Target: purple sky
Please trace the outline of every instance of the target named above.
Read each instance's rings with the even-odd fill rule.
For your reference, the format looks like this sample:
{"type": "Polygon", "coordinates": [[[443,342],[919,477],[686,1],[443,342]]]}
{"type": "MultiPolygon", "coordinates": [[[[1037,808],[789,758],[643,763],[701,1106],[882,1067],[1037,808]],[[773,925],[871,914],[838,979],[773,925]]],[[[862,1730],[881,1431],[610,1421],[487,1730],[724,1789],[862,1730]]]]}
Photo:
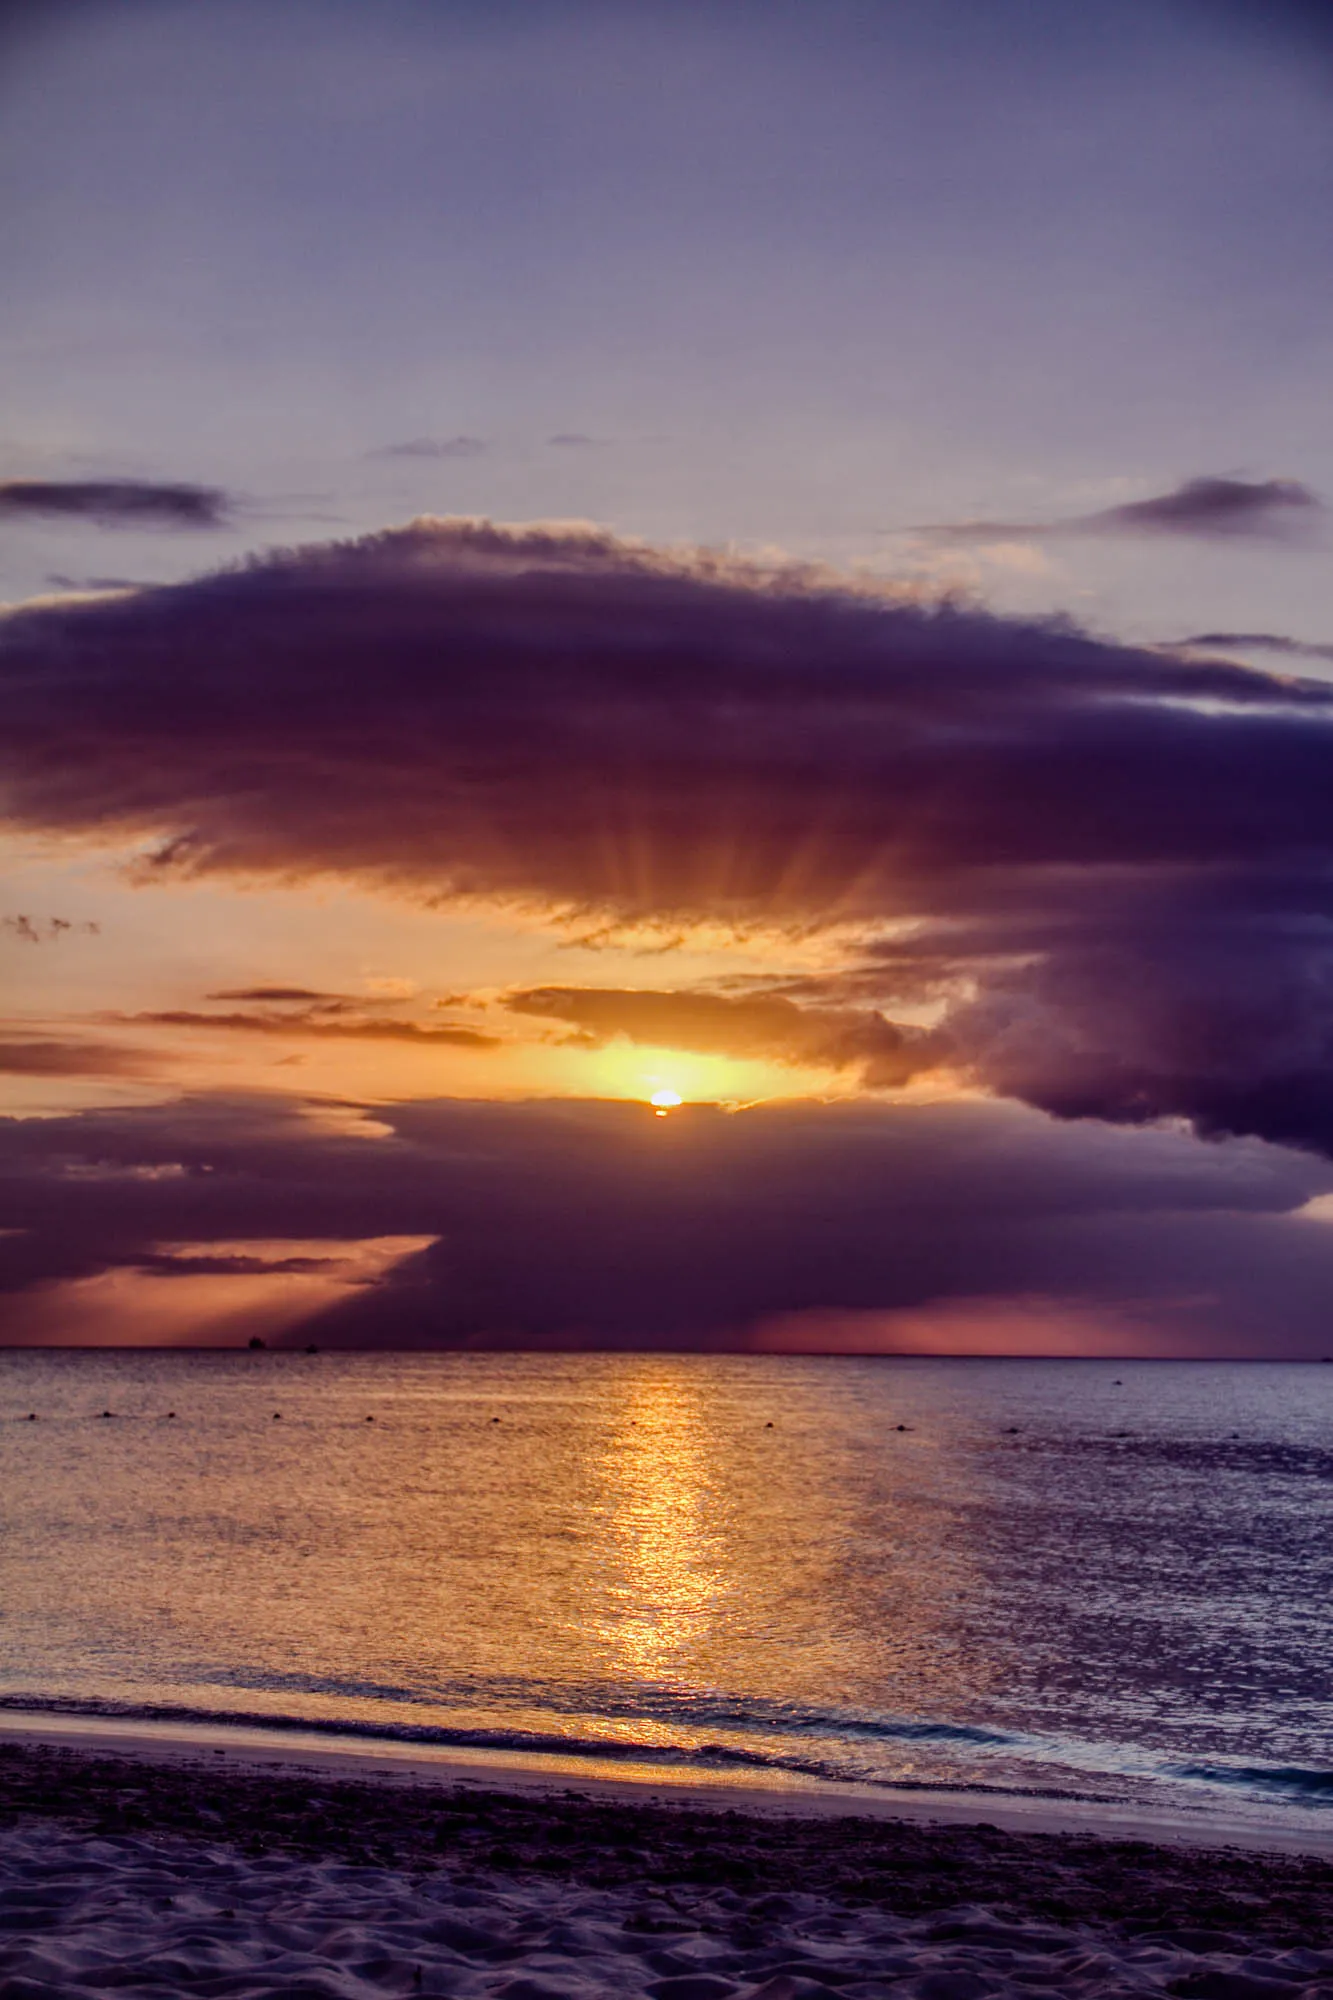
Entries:
{"type": "Polygon", "coordinates": [[[0,439],[0,977],[0,1340],[326,1338],[1318,1354],[1333,1248],[1333,32],[1323,7],[1205,0],[498,4],[52,4],[0,24],[0,249],[8,278],[0,439]]]}

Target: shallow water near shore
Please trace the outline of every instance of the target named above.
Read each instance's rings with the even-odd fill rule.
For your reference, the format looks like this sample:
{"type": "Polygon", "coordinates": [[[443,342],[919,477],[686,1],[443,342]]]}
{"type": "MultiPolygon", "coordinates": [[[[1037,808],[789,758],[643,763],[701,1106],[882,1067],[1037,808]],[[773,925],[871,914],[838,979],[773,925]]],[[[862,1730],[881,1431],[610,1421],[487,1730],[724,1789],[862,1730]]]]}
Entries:
{"type": "Polygon", "coordinates": [[[624,1758],[627,1763],[1099,1798],[1307,1824],[1333,1808],[1333,1738],[1328,1605],[1333,1594],[1333,1368],[1255,1365],[605,1356],[9,1353],[0,1354],[0,1697],[14,1705],[298,1724],[344,1734],[624,1758]]]}

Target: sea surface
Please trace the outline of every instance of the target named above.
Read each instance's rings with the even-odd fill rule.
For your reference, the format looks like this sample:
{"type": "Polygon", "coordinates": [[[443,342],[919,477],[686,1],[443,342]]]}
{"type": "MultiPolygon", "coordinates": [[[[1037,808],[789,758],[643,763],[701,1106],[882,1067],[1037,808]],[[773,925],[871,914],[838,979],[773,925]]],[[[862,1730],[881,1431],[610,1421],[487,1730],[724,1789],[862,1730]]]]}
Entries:
{"type": "Polygon", "coordinates": [[[257,1722],[673,1769],[1076,1796],[1307,1823],[1333,1808],[1333,1367],[1058,1361],[11,1351],[0,1354],[0,1703],[90,1713],[257,1722]]]}

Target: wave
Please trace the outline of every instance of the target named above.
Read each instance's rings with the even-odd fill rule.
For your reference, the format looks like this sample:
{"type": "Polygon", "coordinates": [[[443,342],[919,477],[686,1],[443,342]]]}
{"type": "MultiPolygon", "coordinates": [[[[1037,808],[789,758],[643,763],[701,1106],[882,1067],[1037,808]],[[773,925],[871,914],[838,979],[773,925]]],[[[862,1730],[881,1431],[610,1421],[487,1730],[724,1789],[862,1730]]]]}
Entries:
{"type": "Polygon", "coordinates": [[[1326,1800],[1333,1806],[1333,1770],[1295,1766],[1238,1765],[1217,1765],[1201,1763],[1188,1763],[1165,1767],[1166,1775],[1227,1787],[1246,1787],[1288,1795],[1295,1795],[1312,1802],[1326,1800]]]}
{"type": "Polygon", "coordinates": [[[251,1672],[197,1675],[197,1679],[235,1688],[388,1702],[396,1706],[500,1705],[508,1703],[579,1717],[594,1716],[612,1721],[665,1723],[688,1729],[712,1728],[853,1741],[941,1742],[978,1747],[1013,1747],[1028,1739],[994,1728],[939,1719],[884,1716],[853,1710],[811,1708],[754,1697],[744,1701],[665,1688],[636,1688],[631,1694],[614,1685],[539,1686],[517,1677],[484,1683],[414,1688],[356,1678],[251,1672]]]}
{"type": "MultiPolygon", "coordinates": [[[[729,1743],[673,1744],[490,1726],[465,1727],[227,1709],[219,1710],[190,1705],[29,1694],[0,1695],[0,1711],[19,1712],[277,1733],[296,1733],[371,1742],[382,1741],[433,1747],[489,1750],[507,1754],[555,1756],[695,1769],[746,1768],[780,1771],[824,1781],[871,1784],[888,1789],[937,1790],[995,1793],[1027,1788],[993,1785],[963,1777],[948,1781],[888,1778],[823,1757],[784,1756],[729,1743]]],[[[859,1724],[862,1735],[999,1743],[1015,1741],[992,1732],[956,1725],[905,1720],[901,1723],[859,1724]]],[[[824,1718],[824,1731],[831,1736],[850,1733],[833,1718],[824,1718]]]]}
{"type": "MultiPolygon", "coordinates": [[[[1050,1778],[1077,1770],[1106,1779],[1168,1780],[1249,1793],[1252,1800],[1282,1798],[1311,1809],[1333,1804],[1333,1770],[1304,1766],[1161,1761],[1121,1746],[1076,1743],[1001,1732],[972,1725],[906,1718],[869,1718],[800,1710],[776,1714],[770,1704],[680,1703],[696,1727],[706,1706],[713,1725],[755,1734],[813,1736],[817,1731],[821,1749],[802,1754],[731,1741],[674,1742],[488,1724],[460,1725],[210,1707],[199,1705],[27,1693],[0,1694],[0,1710],[203,1728],[494,1752],[504,1756],[535,1756],[714,1772],[729,1769],[785,1773],[809,1781],[863,1785],[889,1791],[933,1791],[1108,1802],[1113,1795],[1077,1790],[1050,1778]],[[1038,1781],[989,1783],[963,1769],[944,1776],[890,1776],[855,1762],[855,1745],[874,1741],[937,1744],[982,1752],[1006,1751],[1038,1781]]],[[[664,1691],[656,1702],[607,1704],[569,1712],[583,1721],[639,1718],[660,1721],[668,1699],[664,1691]]],[[[349,1692],[337,1682],[309,1680],[308,1692],[349,1692]]],[[[366,1683],[356,1682],[358,1695],[369,1693],[366,1683]]]]}

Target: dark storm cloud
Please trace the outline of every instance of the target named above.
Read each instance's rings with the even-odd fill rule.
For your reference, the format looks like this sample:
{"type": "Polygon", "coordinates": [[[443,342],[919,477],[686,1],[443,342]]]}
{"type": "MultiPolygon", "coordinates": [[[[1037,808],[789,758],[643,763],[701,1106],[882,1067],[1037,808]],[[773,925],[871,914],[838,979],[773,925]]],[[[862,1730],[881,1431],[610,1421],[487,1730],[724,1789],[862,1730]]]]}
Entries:
{"type": "Polygon", "coordinates": [[[1034,540],[1086,535],[1146,535],[1216,539],[1305,540],[1327,512],[1319,497],[1301,482],[1279,479],[1258,482],[1205,476],[1187,481],[1166,494],[1063,520],[1024,523],[981,520],[931,526],[920,531],[942,539],[970,542],[1020,538],[1034,540]]]}
{"type": "Polygon", "coordinates": [[[216,489],[185,483],[166,483],[130,480],[76,481],[13,480],[0,482],[0,518],[31,516],[90,520],[101,525],[179,526],[193,528],[217,528],[227,523],[228,497],[216,489]]]}
{"type": "Polygon", "coordinates": [[[894,1087],[939,1059],[933,1036],[897,1025],[872,1010],[801,1005],[782,995],[732,996],[708,992],[601,989],[547,986],[508,994],[504,1004],[513,1012],[569,1022],[580,1031],[580,1038],[601,1044],[620,1036],[637,1043],[746,1058],[757,1057],[843,1069],[856,1067],[869,1087],[894,1087]]]}
{"type": "MultiPolygon", "coordinates": [[[[796,1007],[864,1010],[860,1023],[811,1020],[808,1038],[863,1033],[905,1064],[943,1052],[965,1076],[1065,1114],[1134,1121],[1166,1118],[1333,1148],[1333,688],[1226,661],[1096,642],[1067,623],[1032,624],[856,594],[812,578],[656,551],[592,532],[425,521],[363,542],[307,549],[134,598],[26,608],[0,625],[0,783],[14,825],[140,843],[144,880],[225,870],[283,880],[338,874],[440,902],[474,894],[569,918],[818,928],[836,923],[862,942],[856,966],[837,990],[784,989],[796,1007]],[[924,997],[942,1016],[927,1050],[882,1013],[924,997]]],[[[740,1017],[713,1008],[713,1029],[732,1047],[740,1017]]],[[[284,1015],[235,1023],[291,1034],[284,1015]]]]}
{"type": "Polygon", "coordinates": [[[291,1102],[258,1096],[0,1123],[0,1203],[14,1233],[0,1237],[0,1284],[14,1295],[0,1323],[10,1339],[22,1339],[24,1292],[33,1285],[121,1266],[155,1269],[165,1259],[230,1259],[274,1238],[314,1245],[392,1234],[438,1239],[389,1278],[288,1337],[332,1344],[737,1345],[774,1316],[919,1308],[947,1300],[1057,1298],[1141,1314],[1168,1351],[1321,1352],[1333,1270],[1333,1227],[1293,1213],[1331,1181],[1319,1162],[1246,1140],[1204,1148],[1178,1132],[1129,1133],[1053,1123],[1018,1107],[971,1102],[912,1106],[772,1104],[730,1113],[699,1105],[660,1121],[645,1106],[621,1103],[441,1101],[375,1109],[385,1139],[322,1128],[291,1102]]]}

